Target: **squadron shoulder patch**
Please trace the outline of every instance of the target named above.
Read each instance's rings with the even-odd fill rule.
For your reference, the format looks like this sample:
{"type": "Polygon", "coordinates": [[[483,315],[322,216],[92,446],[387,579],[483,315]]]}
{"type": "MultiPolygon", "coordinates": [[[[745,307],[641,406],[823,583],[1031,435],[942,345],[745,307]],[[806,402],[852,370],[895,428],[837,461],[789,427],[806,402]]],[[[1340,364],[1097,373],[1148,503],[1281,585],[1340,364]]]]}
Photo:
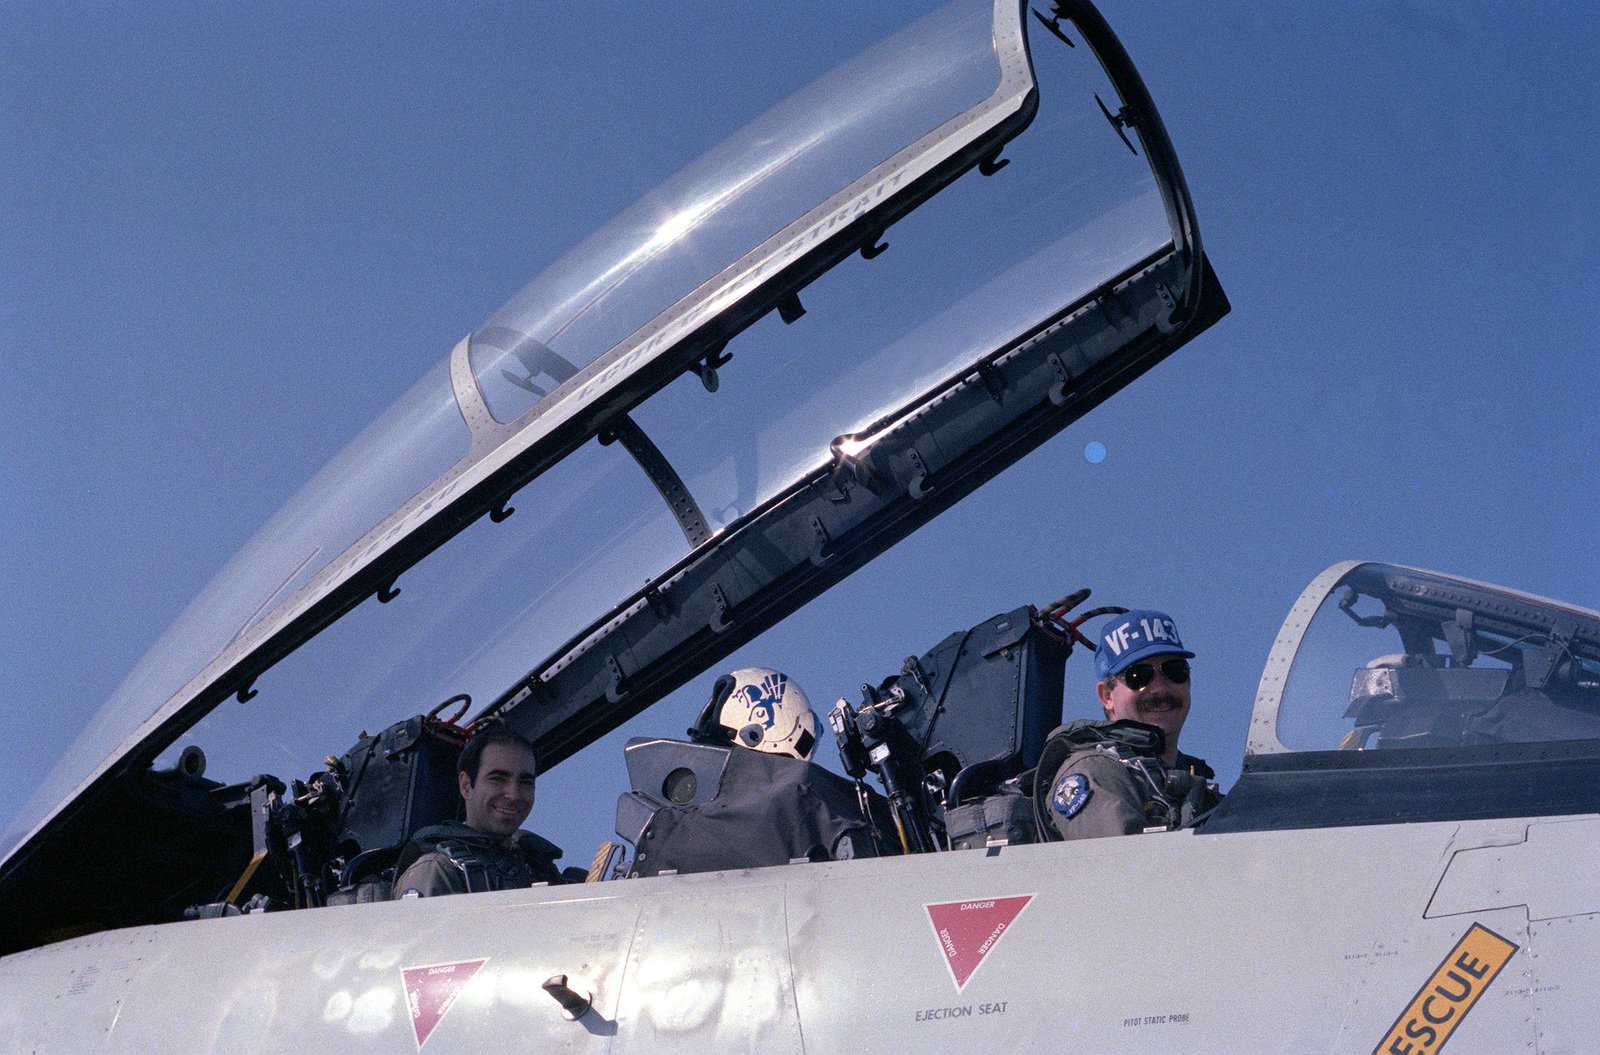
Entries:
{"type": "Polygon", "coordinates": [[[1086,777],[1079,773],[1071,773],[1060,778],[1053,787],[1051,799],[1053,808],[1065,818],[1071,818],[1081,811],[1090,799],[1092,792],[1086,777]]]}

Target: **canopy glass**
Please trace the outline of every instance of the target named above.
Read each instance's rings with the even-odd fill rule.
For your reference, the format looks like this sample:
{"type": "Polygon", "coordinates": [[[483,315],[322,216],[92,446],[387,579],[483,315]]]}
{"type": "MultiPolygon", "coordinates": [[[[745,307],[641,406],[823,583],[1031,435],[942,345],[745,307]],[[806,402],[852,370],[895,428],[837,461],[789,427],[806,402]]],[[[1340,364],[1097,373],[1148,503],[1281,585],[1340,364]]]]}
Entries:
{"type": "MultiPolygon", "coordinates": [[[[738,263],[883,163],[932,138],[1003,94],[1011,101],[1034,91],[1018,6],[959,0],[862,55],[740,131],[560,260],[473,334],[465,352],[475,395],[493,419],[475,423],[450,359],[431,372],[294,498],[191,605],[91,723],[0,845],[7,854],[63,801],[183,707],[232,649],[242,651],[351,554],[378,547],[406,508],[497,446],[530,442],[531,423],[592,377],[592,368],[742,266],[738,263]]],[[[631,411],[702,514],[713,539],[830,457],[835,439],[856,435],[958,374],[977,358],[1170,246],[1169,213],[1149,164],[1106,125],[1094,96],[1114,96],[1092,54],[1053,47],[1041,60],[1041,112],[989,176],[973,171],[894,224],[882,256],[849,258],[805,287],[803,316],[788,324],[773,312],[735,337],[713,385],[688,372],[631,411]]],[[[481,518],[405,573],[390,603],[360,605],[269,669],[246,705],[226,704],[164,746],[166,759],[195,742],[211,757],[208,776],[229,782],[263,771],[302,776],[355,737],[461,693],[488,700],[692,549],[681,512],[670,508],[623,444],[590,440],[520,489],[504,523],[481,518]]]]}

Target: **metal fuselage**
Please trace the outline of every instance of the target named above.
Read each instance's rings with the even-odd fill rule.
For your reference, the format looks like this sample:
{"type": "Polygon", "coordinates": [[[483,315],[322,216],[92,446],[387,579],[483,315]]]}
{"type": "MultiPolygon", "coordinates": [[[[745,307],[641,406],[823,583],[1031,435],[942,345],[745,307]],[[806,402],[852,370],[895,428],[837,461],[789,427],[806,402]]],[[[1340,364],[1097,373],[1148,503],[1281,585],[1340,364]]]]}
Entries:
{"type": "MultiPolygon", "coordinates": [[[[763,318],[800,319],[800,291],[851,256],[877,257],[885,231],[968,172],[994,176],[1037,107],[1021,4],[974,4],[992,87],[861,172],[850,169],[798,218],[776,210],[779,233],[731,258],[712,281],[641,316],[636,329],[598,343],[549,401],[494,418],[482,389],[507,371],[475,367],[471,336],[450,356],[443,417],[471,432],[471,448],[283,600],[262,599],[247,624],[160,699],[135,702],[121,747],[72,770],[65,799],[31,819],[0,863],[6,911],[0,1049],[19,1052],[278,1051],[889,1051],[1430,1052],[1579,1051],[1600,1031],[1600,900],[1595,732],[1515,738],[1508,758],[1481,760],[1482,738],[1447,747],[1451,779],[1511,780],[1513,806],[1483,809],[1484,788],[1422,786],[1435,761],[1406,762],[1402,735],[1441,736],[1468,703],[1494,703],[1468,678],[1402,731],[1403,689],[1472,662],[1480,638],[1506,652],[1530,640],[1493,625],[1501,598],[1416,601],[1406,641],[1354,656],[1363,709],[1356,709],[1346,664],[1332,702],[1384,751],[1313,743],[1302,771],[1280,763],[1276,704],[1258,715],[1243,781],[1208,830],[762,868],[125,926],[207,900],[225,853],[249,858],[244,802],[186,835],[144,780],[158,755],[227,698],[253,699],[255,679],[370,596],[393,601],[395,580],[485,515],[498,525],[549,468],[625,435],[624,418],[642,409],[680,427],[692,416],[650,404],[692,369],[712,392],[725,345],[763,318]],[[1539,781],[1547,761],[1565,775],[1561,799],[1539,781]]],[[[746,495],[711,536],[679,479],[645,443],[633,447],[688,546],[582,620],[492,704],[556,763],[688,681],[989,479],[1226,314],[1170,143],[1134,69],[1090,5],[1060,3],[1121,99],[1111,130],[1139,161],[1133,197],[1166,217],[1154,241],[1134,239],[1081,289],[1063,277],[1079,242],[1030,247],[1032,271],[980,273],[958,303],[990,310],[997,290],[1037,292],[1003,329],[970,337],[945,324],[911,334],[919,363],[942,332],[956,333],[938,374],[883,394],[872,417],[803,435],[816,457],[746,495]]],[[[1536,626],[1541,642],[1516,659],[1520,687],[1567,678],[1586,722],[1600,683],[1571,673],[1600,616],[1567,612],[1536,626]]],[[[537,361],[546,319],[534,318],[503,352],[537,361]]],[[[1083,245],[1129,225],[1117,211],[1082,221],[1083,245]]],[[[841,363],[834,377],[881,374],[899,359],[841,363]]],[[[1293,646],[1262,682],[1284,681],[1293,646]]],[[[501,326],[474,335],[488,357],[501,326]]],[[[749,450],[783,447],[753,431],[749,450]]],[[[1296,608],[1302,628],[1323,597],[1296,608]]]]}
{"type": "Polygon", "coordinates": [[[17,954],[2,961],[8,1001],[0,1031],[8,1051],[147,1052],[181,1037],[197,1051],[327,1050],[473,1052],[501,1048],[620,1052],[978,1050],[1354,1052],[1439,1050],[1403,1034],[1432,1028],[1454,1052],[1579,1051],[1596,1035],[1600,888],[1559,878],[1592,873],[1600,818],[1589,816],[1209,835],[1188,832],[528,890],[232,918],[105,933],[17,954]],[[1515,947],[1490,971],[1456,945],[1480,927],[1515,947]],[[558,974],[594,1005],[574,1021],[540,985],[558,974]],[[1429,1017],[1405,1016],[1417,997],[1429,1017]]]}

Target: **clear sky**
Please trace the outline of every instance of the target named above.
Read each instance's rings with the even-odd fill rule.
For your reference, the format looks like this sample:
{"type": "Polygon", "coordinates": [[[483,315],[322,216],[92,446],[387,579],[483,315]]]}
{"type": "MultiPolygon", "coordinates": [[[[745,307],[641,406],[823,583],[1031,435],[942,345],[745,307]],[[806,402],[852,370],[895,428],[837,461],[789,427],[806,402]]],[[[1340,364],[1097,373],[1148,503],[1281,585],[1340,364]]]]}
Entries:
{"type": "MultiPolygon", "coordinates": [[[[756,114],[880,36],[921,5],[751,5],[403,4],[74,6],[20,1],[0,15],[0,472],[0,705],[12,732],[0,741],[0,827],[166,625],[298,486],[515,291],[579,239],[756,114]]],[[[1234,778],[1262,660],[1288,605],[1323,566],[1352,556],[1421,565],[1600,608],[1600,423],[1594,309],[1600,301],[1598,22],[1589,5],[1299,4],[1117,5],[1102,8],[1145,76],[1183,161],[1212,261],[1235,307],[1222,323],[928,528],[734,658],[788,669],[821,707],[989,614],[1092,585],[1098,601],[1168,609],[1196,653],[1195,713],[1182,744],[1234,778]]],[[[546,781],[533,825],[582,858],[608,831],[621,767],[546,781]]],[[[665,702],[655,729],[670,736],[686,725],[706,686],[692,686],[665,702]]],[[[1069,668],[1069,715],[1092,713],[1087,662],[1069,668]]]]}

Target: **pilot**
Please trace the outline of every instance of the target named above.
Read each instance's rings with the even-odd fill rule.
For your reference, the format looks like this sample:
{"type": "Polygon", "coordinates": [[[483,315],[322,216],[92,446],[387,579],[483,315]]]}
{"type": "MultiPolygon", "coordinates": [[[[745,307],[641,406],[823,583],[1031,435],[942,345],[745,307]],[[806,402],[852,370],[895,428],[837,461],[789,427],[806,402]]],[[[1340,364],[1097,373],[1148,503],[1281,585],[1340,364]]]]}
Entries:
{"type": "Polygon", "coordinates": [[[816,745],[819,722],[807,696],[795,682],[783,673],[768,668],[752,667],[739,669],[721,677],[714,683],[710,700],[690,735],[697,740],[737,745],[756,751],[809,761],[816,745]]]}
{"type": "Polygon", "coordinates": [[[1220,802],[1211,766],[1178,750],[1179,737],[1190,709],[1190,660],[1195,654],[1184,648],[1175,623],[1166,613],[1137,609],[1111,619],[1103,629],[1095,655],[1098,697],[1106,719],[1074,721],[1053,731],[1042,753],[1035,784],[1035,812],[1044,838],[1089,838],[1187,826],[1220,802]]]}
{"type": "Polygon", "coordinates": [[[868,793],[865,808],[854,784],[810,762],[817,743],[819,721],[800,687],[784,674],[766,667],[741,668],[719,678],[690,736],[699,743],[730,747],[714,797],[704,802],[657,809],[637,839],[634,875],[654,875],[671,869],[682,873],[777,865],[804,858],[822,862],[880,853],[867,810],[887,816],[881,798],[868,793]]]}
{"type": "Polygon", "coordinates": [[[492,726],[469,739],[458,760],[458,786],[465,805],[465,820],[422,828],[408,844],[397,865],[399,874],[392,888],[397,899],[526,887],[539,882],[560,883],[568,880],[553,862],[562,855],[560,848],[534,834],[519,829],[534,804],[536,760],[531,742],[504,726],[492,726]]]}

